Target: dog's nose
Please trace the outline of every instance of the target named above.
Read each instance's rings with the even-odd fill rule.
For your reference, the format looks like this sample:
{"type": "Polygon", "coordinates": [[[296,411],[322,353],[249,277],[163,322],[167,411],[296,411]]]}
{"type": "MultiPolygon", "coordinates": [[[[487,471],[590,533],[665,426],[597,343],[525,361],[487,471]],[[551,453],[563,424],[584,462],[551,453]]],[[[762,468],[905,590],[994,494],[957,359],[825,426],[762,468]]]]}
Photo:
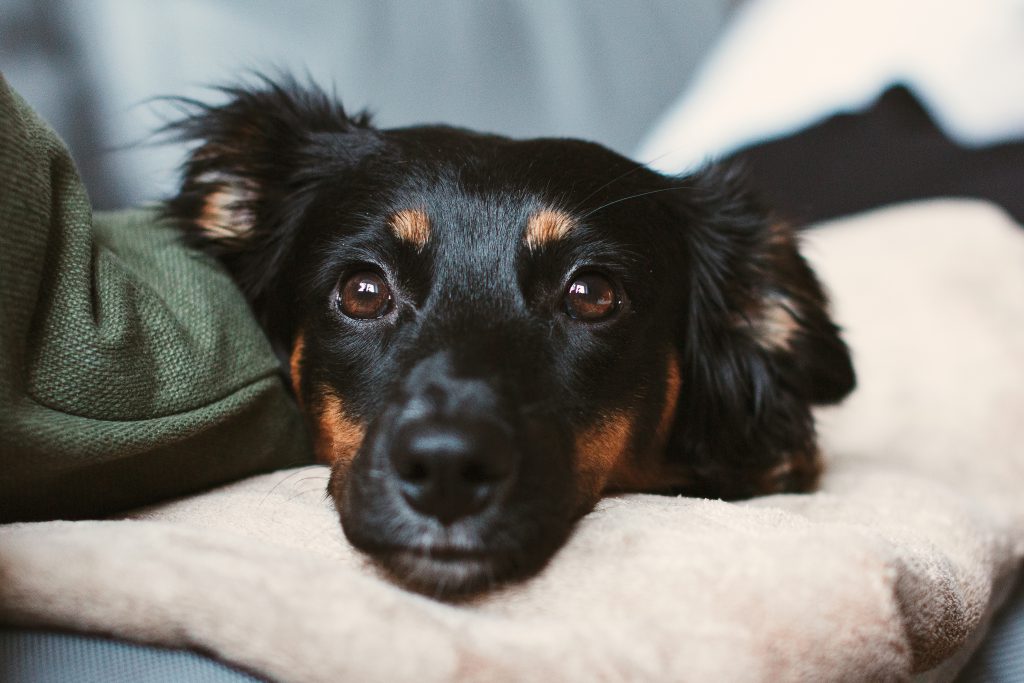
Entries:
{"type": "Polygon", "coordinates": [[[391,451],[391,460],[398,476],[401,493],[411,507],[423,514],[431,516],[446,524],[481,511],[491,502],[513,475],[515,467],[512,449],[504,435],[486,426],[462,427],[425,422],[406,426],[400,433],[391,451]]]}

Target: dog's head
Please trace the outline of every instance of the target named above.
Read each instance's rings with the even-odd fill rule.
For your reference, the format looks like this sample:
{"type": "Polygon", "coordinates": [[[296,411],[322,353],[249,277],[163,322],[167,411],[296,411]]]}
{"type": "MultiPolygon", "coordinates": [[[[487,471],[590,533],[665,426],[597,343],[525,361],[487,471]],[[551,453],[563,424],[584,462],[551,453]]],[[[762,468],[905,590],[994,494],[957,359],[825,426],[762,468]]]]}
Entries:
{"type": "Polygon", "coordinates": [[[569,139],[515,140],[443,127],[379,130],[314,88],[269,83],[229,90],[227,104],[199,108],[177,128],[198,143],[187,162],[180,194],[169,203],[169,214],[183,221],[193,240],[222,259],[248,297],[273,342],[287,357],[291,382],[314,435],[319,457],[333,468],[329,488],[349,539],[409,587],[444,595],[464,593],[537,571],[565,539],[573,523],[607,491],[675,492],[727,498],[806,489],[818,474],[818,458],[810,405],[840,400],[855,383],[848,352],[829,316],[821,287],[798,251],[793,231],[770,221],[728,172],[710,170],[683,177],[659,175],[597,145],[569,139]]]}

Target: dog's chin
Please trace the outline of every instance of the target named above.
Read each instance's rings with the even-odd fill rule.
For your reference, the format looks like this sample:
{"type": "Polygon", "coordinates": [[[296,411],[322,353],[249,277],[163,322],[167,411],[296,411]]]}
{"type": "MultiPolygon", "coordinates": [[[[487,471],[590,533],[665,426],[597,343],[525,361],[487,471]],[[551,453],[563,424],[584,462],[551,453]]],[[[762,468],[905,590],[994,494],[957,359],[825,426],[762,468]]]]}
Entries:
{"type": "Polygon", "coordinates": [[[484,553],[432,551],[423,549],[399,548],[375,554],[374,558],[382,569],[403,587],[436,599],[451,600],[466,599],[497,587],[498,561],[484,553]]]}

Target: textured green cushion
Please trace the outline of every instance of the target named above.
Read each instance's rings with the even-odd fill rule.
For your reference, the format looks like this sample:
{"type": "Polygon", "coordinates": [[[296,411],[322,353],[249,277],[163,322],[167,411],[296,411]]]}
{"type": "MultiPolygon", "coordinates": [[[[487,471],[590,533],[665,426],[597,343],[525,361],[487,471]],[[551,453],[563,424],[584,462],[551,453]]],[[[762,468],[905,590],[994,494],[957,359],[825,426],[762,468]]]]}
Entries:
{"type": "Polygon", "coordinates": [[[181,245],[173,228],[159,221],[152,210],[92,215],[86,194],[63,143],[0,78],[0,521],[98,515],[187,493],[256,472],[308,461],[310,450],[298,413],[279,375],[277,361],[238,290],[215,262],[181,245]]]}

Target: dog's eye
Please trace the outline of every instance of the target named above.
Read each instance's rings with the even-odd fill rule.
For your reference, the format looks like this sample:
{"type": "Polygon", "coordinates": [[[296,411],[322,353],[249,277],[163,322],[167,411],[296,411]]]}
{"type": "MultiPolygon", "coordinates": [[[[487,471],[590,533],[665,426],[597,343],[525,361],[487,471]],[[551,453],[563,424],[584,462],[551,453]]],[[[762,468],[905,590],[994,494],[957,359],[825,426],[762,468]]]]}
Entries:
{"type": "Polygon", "coordinates": [[[370,271],[363,271],[348,277],[338,292],[338,304],[340,309],[346,316],[356,319],[371,319],[378,318],[384,315],[390,310],[392,303],[391,291],[386,281],[377,273],[370,271]]]}
{"type": "Polygon", "coordinates": [[[569,285],[564,299],[565,311],[570,317],[576,320],[590,322],[602,320],[612,315],[619,307],[619,298],[615,287],[605,276],[595,273],[586,273],[575,276],[569,285]]]}

